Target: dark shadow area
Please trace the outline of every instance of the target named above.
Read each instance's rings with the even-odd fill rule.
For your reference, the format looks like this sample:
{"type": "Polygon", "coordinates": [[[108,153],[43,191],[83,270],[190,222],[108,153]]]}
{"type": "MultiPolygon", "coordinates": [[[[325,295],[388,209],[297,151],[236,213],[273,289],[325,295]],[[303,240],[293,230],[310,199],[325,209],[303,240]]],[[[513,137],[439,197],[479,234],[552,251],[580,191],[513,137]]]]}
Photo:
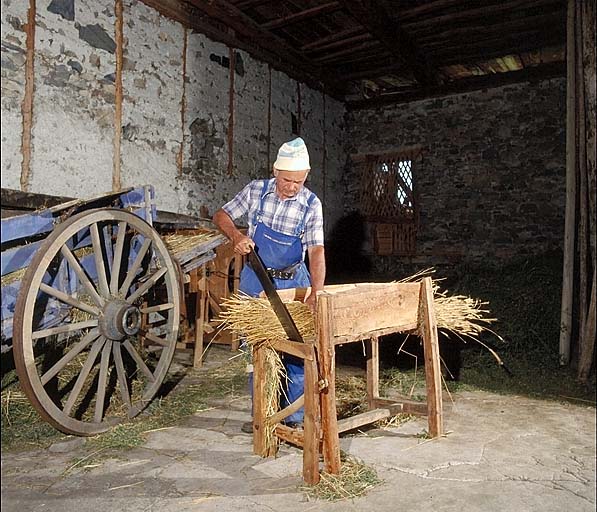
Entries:
{"type": "Polygon", "coordinates": [[[337,284],[363,282],[371,278],[372,263],[369,257],[365,255],[363,249],[366,236],[365,219],[358,211],[354,211],[339,219],[326,239],[326,284],[337,284]]]}

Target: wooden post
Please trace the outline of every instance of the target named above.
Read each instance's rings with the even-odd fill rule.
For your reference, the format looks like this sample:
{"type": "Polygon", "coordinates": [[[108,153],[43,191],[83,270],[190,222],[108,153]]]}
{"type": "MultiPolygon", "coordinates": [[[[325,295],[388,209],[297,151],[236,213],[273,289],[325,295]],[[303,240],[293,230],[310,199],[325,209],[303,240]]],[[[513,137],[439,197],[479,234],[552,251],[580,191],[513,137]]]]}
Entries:
{"type": "MultiPolygon", "coordinates": [[[[207,280],[204,270],[201,276],[198,280],[197,284],[196,299],[196,311],[195,316],[194,339],[193,367],[198,368],[202,366],[202,359],[204,347],[204,326],[207,320],[208,296],[209,291],[207,284],[207,280]]],[[[195,269],[195,273],[198,273],[199,269],[195,269]]]]}
{"type": "Polygon", "coordinates": [[[429,435],[433,438],[443,435],[443,409],[441,389],[441,380],[439,346],[436,321],[434,307],[432,281],[428,276],[421,281],[419,311],[419,332],[423,339],[427,396],[429,435]]]}
{"type": "Polygon", "coordinates": [[[320,420],[317,365],[317,360],[315,356],[315,348],[311,344],[310,349],[310,354],[312,357],[304,359],[304,366],[305,370],[304,379],[305,386],[304,387],[304,433],[303,456],[303,475],[304,481],[308,484],[315,484],[319,482],[319,452],[320,420]]]}
{"type": "Polygon", "coordinates": [[[24,94],[21,106],[22,120],[21,148],[22,156],[20,183],[21,191],[29,191],[31,183],[31,160],[32,150],[31,146],[32,136],[33,114],[34,86],[35,77],[34,75],[35,53],[35,32],[36,4],[35,0],[29,0],[29,6],[27,14],[27,24],[25,25],[26,41],[25,80],[25,87],[24,94]]]}
{"type": "Polygon", "coordinates": [[[121,177],[121,149],[122,127],[123,97],[123,57],[124,53],[123,18],[123,0],[115,0],[115,34],[116,50],[115,55],[116,59],[115,76],[115,107],[114,118],[113,163],[112,186],[112,191],[118,191],[122,188],[121,177]]]}
{"type": "Polygon", "coordinates": [[[367,391],[368,409],[371,410],[376,408],[376,401],[379,397],[379,340],[377,336],[371,336],[367,344],[367,391]]]}
{"type": "Polygon", "coordinates": [[[336,412],[335,381],[335,354],[332,329],[333,323],[332,312],[330,306],[330,298],[324,292],[318,296],[318,309],[316,317],[318,350],[321,378],[327,381],[327,387],[320,393],[321,415],[321,421],[323,436],[323,444],[322,449],[326,472],[333,474],[339,474],[341,469],[338,426],[336,412]]]}
{"type": "Polygon", "coordinates": [[[567,29],[567,85],[566,108],[566,199],[564,233],[564,254],[559,349],[560,365],[569,365],[570,357],[570,348],[572,325],[574,265],[575,227],[576,195],[576,122],[575,91],[576,87],[574,22],[575,0],[568,0],[567,29]]]}

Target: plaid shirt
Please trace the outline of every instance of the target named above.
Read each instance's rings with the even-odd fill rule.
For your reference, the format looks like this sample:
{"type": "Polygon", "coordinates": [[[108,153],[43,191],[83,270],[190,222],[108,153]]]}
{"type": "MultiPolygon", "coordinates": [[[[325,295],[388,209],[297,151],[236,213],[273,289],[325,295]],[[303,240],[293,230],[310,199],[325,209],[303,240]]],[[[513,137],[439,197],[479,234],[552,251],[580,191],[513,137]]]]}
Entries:
{"type": "MultiPolygon", "coordinates": [[[[283,200],[276,195],[275,178],[268,180],[266,195],[264,201],[264,212],[262,220],[265,225],[276,231],[292,236],[297,226],[302,220],[304,209],[311,194],[310,190],[303,186],[295,197],[283,200]]],[[[221,208],[234,220],[246,215],[248,220],[248,236],[252,237],[255,230],[254,219],[256,213],[259,209],[264,180],[254,180],[247,185],[230,201],[221,208]]],[[[323,217],[321,200],[315,197],[306,216],[304,233],[301,239],[303,248],[319,245],[324,246],[323,217]]]]}

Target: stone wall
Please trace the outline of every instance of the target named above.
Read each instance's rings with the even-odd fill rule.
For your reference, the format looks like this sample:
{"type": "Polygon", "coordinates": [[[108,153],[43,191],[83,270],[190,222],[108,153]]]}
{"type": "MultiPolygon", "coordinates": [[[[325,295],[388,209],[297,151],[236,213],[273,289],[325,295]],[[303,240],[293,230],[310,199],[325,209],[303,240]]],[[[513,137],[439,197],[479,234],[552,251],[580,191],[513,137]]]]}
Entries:
{"type": "MultiPolygon", "coordinates": [[[[536,84],[518,84],[482,91],[375,109],[350,112],[348,118],[349,153],[356,154],[394,151],[402,147],[422,145],[422,159],[414,164],[413,174],[420,215],[418,229],[416,253],[413,257],[381,256],[372,258],[377,268],[387,273],[400,266],[449,265],[464,261],[497,261],[561,249],[565,203],[565,80],[555,79],[536,84]]],[[[356,165],[351,165],[344,178],[346,189],[344,212],[348,213],[358,205],[359,176],[356,165]]]]}
{"type": "MultiPolygon", "coordinates": [[[[229,137],[230,101],[230,48],[163,16],[138,0],[123,0],[123,40],[120,49],[116,29],[116,0],[35,0],[33,121],[30,171],[25,190],[65,196],[88,197],[112,190],[113,175],[118,174],[123,187],[150,184],[155,186],[158,209],[197,215],[202,205],[212,213],[251,179],[271,176],[270,168],[280,143],[292,137],[293,115],[308,145],[314,167],[308,185],[326,202],[324,206],[329,224],[343,212],[340,196],[329,193],[340,182],[344,167],[344,105],[255,60],[243,51],[235,50],[235,60],[232,133],[229,137]],[[120,100],[122,108],[120,153],[115,160],[116,106],[120,100]],[[116,59],[122,50],[122,98],[116,94],[116,59]]],[[[2,187],[21,189],[23,116],[20,108],[25,92],[26,28],[29,1],[2,0],[2,187]]]]}

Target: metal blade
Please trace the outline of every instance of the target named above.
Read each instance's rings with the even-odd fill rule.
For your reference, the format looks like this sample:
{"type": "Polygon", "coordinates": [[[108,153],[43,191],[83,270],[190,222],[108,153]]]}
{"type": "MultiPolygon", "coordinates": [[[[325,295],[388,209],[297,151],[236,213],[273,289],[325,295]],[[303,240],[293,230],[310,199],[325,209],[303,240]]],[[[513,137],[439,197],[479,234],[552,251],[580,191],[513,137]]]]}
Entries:
{"type": "Polygon", "coordinates": [[[282,301],[276,290],[274,285],[259,255],[252,249],[248,256],[252,268],[264,289],[266,295],[272,306],[272,308],[280,322],[289,340],[303,343],[303,339],[296,326],[288,310],[282,301]]]}

